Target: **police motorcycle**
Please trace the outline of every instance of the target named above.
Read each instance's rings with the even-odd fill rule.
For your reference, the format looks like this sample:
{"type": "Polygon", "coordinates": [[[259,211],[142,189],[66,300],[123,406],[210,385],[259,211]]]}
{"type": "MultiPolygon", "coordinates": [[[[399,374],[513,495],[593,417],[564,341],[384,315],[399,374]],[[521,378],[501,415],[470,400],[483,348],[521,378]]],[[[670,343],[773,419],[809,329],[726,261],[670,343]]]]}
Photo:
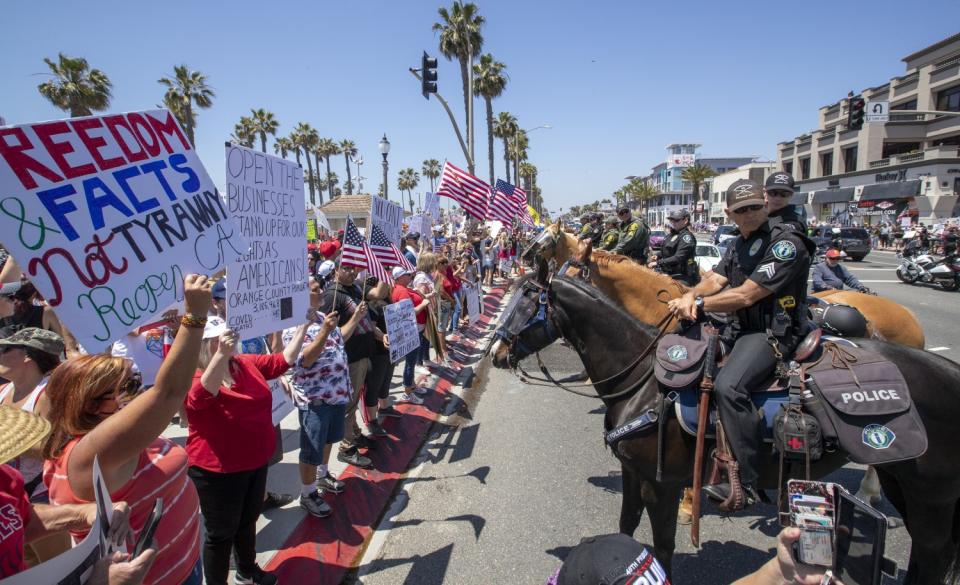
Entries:
{"type": "Polygon", "coordinates": [[[939,285],[943,289],[947,291],[956,291],[960,286],[960,258],[955,254],[948,255],[941,259],[934,258],[927,250],[920,248],[919,239],[913,239],[897,255],[900,264],[896,270],[896,274],[901,281],[907,284],[913,284],[920,282],[939,285]]]}

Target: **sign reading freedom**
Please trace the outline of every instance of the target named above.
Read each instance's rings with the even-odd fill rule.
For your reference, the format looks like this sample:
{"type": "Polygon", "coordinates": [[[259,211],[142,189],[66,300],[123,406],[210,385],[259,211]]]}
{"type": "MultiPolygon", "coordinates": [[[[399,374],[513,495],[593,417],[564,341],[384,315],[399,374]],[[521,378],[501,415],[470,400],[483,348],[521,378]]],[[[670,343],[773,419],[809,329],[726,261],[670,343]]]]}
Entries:
{"type": "Polygon", "coordinates": [[[248,253],[229,265],[227,272],[226,305],[228,327],[238,333],[242,339],[270,333],[301,324],[305,318],[309,304],[306,238],[306,218],[302,168],[295,163],[248,148],[227,144],[226,149],[226,182],[228,210],[237,223],[241,235],[250,245],[248,253]]]}
{"type": "Polygon", "coordinates": [[[211,180],[174,116],[167,109],[80,118],[0,128],[0,232],[5,246],[57,314],[88,352],[99,352],[133,328],[154,320],[170,305],[183,300],[183,277],[190,273],[213,274],[248,250],[211,180]]]}

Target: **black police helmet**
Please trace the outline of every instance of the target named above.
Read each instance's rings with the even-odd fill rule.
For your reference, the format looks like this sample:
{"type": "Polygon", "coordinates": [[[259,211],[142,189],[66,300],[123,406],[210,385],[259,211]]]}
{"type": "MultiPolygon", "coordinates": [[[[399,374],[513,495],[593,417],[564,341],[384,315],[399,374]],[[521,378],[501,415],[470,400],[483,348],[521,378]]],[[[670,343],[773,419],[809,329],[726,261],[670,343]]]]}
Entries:
{"type": "Polygon", "coordinates": [[[867,320],[860,311],[851,306],[843,304],[829,304],[824,310],[821,319],[821,326],[826,332],[844,337],[855,337],[860,338],[867,337],[867,320]]]}

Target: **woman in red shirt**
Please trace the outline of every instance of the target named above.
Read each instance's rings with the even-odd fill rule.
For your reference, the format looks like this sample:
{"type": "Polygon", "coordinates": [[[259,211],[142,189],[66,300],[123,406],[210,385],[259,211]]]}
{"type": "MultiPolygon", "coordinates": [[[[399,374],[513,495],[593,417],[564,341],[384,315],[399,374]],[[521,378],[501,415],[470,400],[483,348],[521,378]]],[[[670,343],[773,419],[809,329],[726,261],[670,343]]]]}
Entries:
{"type": "Polygon", "coordinates": [[[418,290],[409,288],[414,273],[399,266],[393,269],[392,274],[394,285],[391,295],[391,301],[395,303],[408,298],[413,303],[421,345],[406,356],[403,374],[404,394],[402,401],[414,404],[422,404],[423,402],[419,395],[427,392],[418,388],[414,385],[414,372],[425,342],[424,331],[427,320],[427,309],[430,303],[430,296],[437,294],[433,293],[425,297],[418,290]]]}
{"type": "Polygon", "coordinates": [[[238,338],[219,317],[209,317],[203,334],[199,362],[185,403],[189,427],[186,448],[190,465],[188,474],[196,486],[206,530],[203,559],[205,578],[208,585],[226,585],[228,576],[231,549],[236,548],[237,584],[272,584],[278,582],[275,576],[262,570],[256,563],[256,521],[260,514],[266,487],[267,465],[274,451],[276,438],[272,421],[272,396],[267,381],[279,377],[295,363],[304,339],[307,323],[301,325],[283,352],[278,354],[234,354],[238,338]]]}

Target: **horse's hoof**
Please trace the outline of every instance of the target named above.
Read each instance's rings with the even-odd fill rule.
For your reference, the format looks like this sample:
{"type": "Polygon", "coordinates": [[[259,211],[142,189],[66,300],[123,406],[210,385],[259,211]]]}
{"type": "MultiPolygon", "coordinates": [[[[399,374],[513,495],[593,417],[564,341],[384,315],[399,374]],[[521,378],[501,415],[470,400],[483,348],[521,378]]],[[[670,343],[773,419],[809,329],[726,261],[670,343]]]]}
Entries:
{"type": "Polygon", "coordinates": [[[692,514],[681,510],[678,512],[677,523],[679,525],[690,525],[692,522],[692,514]]]}

